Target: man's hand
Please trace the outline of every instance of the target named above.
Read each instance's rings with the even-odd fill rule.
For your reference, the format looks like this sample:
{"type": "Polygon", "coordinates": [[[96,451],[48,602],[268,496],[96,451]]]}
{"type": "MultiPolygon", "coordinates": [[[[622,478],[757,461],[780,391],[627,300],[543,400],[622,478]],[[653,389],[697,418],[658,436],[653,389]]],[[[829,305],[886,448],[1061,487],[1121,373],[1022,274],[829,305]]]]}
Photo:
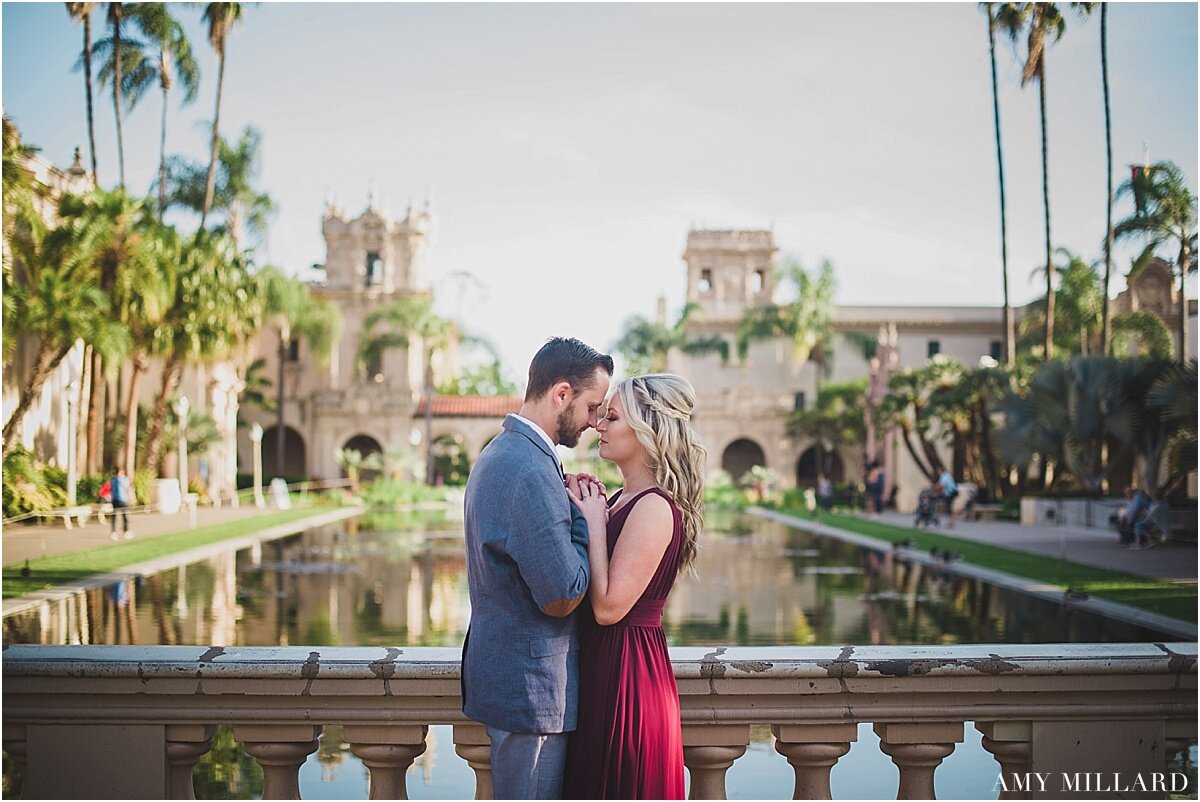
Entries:
{"type": "Polygon", "coordinates": [[[591,474],[581,472],[577,474],[565,474],[564,483],[570,491],[572,479],[576,480],[576,491],[573,495],[578,497],[578,487],[580,483],[587,482],[597,486],[601,496],[606,497],[607,493],[606,486],[595,476],[591,474]]]}

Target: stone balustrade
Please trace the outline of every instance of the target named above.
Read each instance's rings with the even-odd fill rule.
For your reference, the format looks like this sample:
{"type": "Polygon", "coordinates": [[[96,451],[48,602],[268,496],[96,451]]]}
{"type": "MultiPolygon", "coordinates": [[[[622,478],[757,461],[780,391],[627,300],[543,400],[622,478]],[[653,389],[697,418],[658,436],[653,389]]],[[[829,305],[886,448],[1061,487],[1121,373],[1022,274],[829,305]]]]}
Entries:
{"type": "MultiPolygon", "coordinates": [[[[1197,736],[1196,644],[1015,645],[672,648],[671,655],[680,692],[686,765],[691,776],[691,798],[724,799],[726,771],[748,748],[751,724],[770,724],[778,749],[795,769],[795,798],[830,798],[830,770],[853,746],[859,723],[870,723],[899,772],[898,798],[933,798],[936,767],[963,741],[966,721],[983,733],[982,745],[997,758],[996,776],[1024,778],[1034,772],[1151,778],[1197,736]]],[[[264,771],[263,798],[299,798],[298,769],[317,748],[322,725],[343,725],[343,738],[370,771],[370,799],[406,799],[405,772],[425,747],[428,724],[452,724],[455,750],[477,774],[477,798],[491,797],[488,741],[483,727],[460,714],[459,649],[439,648],[12,646],[3,651],[3,746],[23,768],[25,798],[193,798],[191,774],[196,761],[209,749],[216,725],[226,724],[264,771]]],[[[1026,792],[1011,790],[1003,797],[1022,798],[1026,792]]],[[[1057,784],[1044,795],[1062,796],[1057,784]]]]}

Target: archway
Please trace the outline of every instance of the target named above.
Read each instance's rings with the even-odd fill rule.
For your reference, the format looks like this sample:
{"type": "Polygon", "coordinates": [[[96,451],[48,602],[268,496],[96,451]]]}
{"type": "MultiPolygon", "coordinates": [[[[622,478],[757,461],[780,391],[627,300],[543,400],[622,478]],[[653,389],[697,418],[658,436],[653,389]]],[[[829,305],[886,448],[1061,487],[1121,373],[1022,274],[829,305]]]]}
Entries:
{"type": "Polygon", "coordinates": [[[815,445],[803,452],[797,461],[796,470],[796,484],[800,487],[816,487],[820,473],[825,472],[832,483],[838,485],[846,482],[844,463],[836,451],[830,452],[825,451],[821,446],[815,445]]]}
{"type": "Polygon", "coordinates": [[[302,436],[295,428],[284,425],[284,455],[282,467],[278,462],[278,424],[265,429],[261,443],[264,479],[268,481],[274,477],[307,478],[306,447],[302,436]]]}
{"type": "Polygon", "coordinates": [[[461,435],[444,434],[435,438],[432,443],[433,471],[433,483],[440,485],[465,485],[469,474],[470,462],[465,440],[461,435]]]}
{"type": "MultiPolygon", "coordinates": [[[[353,450],[358,451],[365,462],[371,454],[382,454],[383,450],[381,444],[371,436],[360,434],[351,438],[342,446],[343,450],[353,450]]],[[[369,481],[381,475],[382,471],[378,468],[368,469],[360,469],[360,481],[369,481]]],[[[345,470],[341,469],[341,478],[346,478],[345,470]]]]}
{"type": "Polygon", "coordinates": [[[751,440],[743,438],[733,441],[723,452],[721,463],[721,467],[730,474],[735,484],[739,484],[746,473],[755,465],[766,466],[766,461],[764,451],[758,444],[751,440]]]}

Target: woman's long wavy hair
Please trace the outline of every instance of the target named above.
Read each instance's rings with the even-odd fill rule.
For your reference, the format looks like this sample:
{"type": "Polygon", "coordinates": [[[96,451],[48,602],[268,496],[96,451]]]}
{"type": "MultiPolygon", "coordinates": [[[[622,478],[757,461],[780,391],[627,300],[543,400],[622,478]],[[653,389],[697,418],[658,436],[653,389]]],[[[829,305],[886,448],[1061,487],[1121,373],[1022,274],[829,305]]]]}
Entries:
{"type": "Polygon", "coordinates": [[[690,421],[695,405],[695,391],[690,383],[679,375],[662,373],[638,376],[624,380],[617,387],[628,421],[646,452],[657,483],[675,502],[682,515],[683,545],[679,568],[682,572],[690,570],[697,555],[699,537],[703,523],[704,485],[706,450],[700,443],[690,421]]]}

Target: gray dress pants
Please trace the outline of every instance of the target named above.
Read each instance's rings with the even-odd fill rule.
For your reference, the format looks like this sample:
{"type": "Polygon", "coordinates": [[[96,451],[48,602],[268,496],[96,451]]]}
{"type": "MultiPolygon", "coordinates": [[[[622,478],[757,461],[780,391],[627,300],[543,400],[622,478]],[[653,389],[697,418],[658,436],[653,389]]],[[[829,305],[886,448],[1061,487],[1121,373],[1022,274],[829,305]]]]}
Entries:
{"type": "Polygon", "coordinates": [[[568,738],[568,733],[539,734],[535,733],[513,733],[488,726],[486,730],[491,740],[491,765],[495,800],[522,799],[561,799],[568,738]]]}

